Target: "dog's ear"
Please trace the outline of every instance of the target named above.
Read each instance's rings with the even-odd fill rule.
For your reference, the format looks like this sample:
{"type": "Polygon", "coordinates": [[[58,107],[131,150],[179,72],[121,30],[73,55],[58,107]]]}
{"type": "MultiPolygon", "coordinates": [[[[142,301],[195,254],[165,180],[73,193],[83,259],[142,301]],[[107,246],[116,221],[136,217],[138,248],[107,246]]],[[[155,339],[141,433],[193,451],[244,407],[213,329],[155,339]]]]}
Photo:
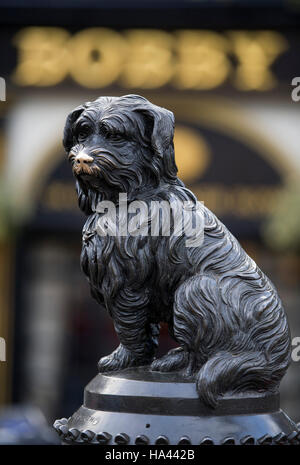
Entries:
{"type": "Polygon", "coordinates": [[[147,110],[153,119],[153,127],[152,131],[151,140],[152,146],[158,156],[162,158],[164,157],[165,151],[170,145],[173,141],[175,119],[173,113],[166,109],[151,105],[149,109],[147,110]]]}
{"type": "Polygon", "coordinates": [[[173,141],[175,121],[174,114],[170,111],[161,107],[154,105],[149,102],[148,104],[141,106],[143,107],[136,110],[143,114],[146,122],[146,131],[149,137],[154,154],[163,162],[164,169],[164,173],[168,178],[175,179],[177,178],[177,167],[175,162],[173,141]]]}
{"type": "Polygon", "coordinates": [[[72,127],[74,123],[85,109],[86,108],[86,104],[77,107],[72,111],[70,113],[67,118],[64,129],[63,138],[63,144],[66,151],[67,152],[69,152],[73,145],[73,134],[72,127]]]}

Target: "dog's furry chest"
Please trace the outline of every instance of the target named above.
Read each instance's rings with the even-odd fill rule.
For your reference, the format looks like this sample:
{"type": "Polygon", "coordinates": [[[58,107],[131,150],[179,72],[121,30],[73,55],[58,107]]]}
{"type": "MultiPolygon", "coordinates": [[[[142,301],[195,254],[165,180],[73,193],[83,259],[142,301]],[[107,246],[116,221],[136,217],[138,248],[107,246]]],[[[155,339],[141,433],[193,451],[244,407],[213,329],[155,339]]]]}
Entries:
{"type": "Polygon", "coordinates": [[[168,319],[168,314],[173,302],[174,290],[178,281],[186,274],[178,264],[174,267],[168,259],[158,260],[158,256],[163,258],[168,246],[169,237],[144,237],[100,235],[97,226],[98,214],[93,214],[87,220],[83,230],[83,235],[81,259],[81,266],[90,283],[92,295],[99,303],[104,304],[110,313],[116,299],[121,298],[123,294],[128,292],[137,295],[148,296],[153,318],[157,315],[155,308],[159,308],[159,319],[168,319]]]}
{"type": "Polygon", "coordinates": [[[148,285],[149,269],[147,265],[153,264],[152,253],[146,246],[143,253],[141,250],[147,239],[133,237],[108,235],[101,235],[97,227],[99,216],[98,214],[92,214],[87,220],[83,230],[83,235],[81,259],[81,266],[89,281],[93,295],[99,302],[103,303],[112,302],[113,298],[117,296],[120,289],[134,289],[143,288],[148,285]]]}
{"type": "MultiPolygon", "coordinates": [[[[109,235],[103,236],[98,234],[97,227],[98,214],[92,214],[87,220],[83,228],[82,241],[81,266],[89,281],[92,287],[101,292],[102,284],[104,277],[109,273],[108,266],[111,260],[114,249],[114,237],[109,235]]],[[[122,270],[115,270],[117,275],[122,270]]]]}

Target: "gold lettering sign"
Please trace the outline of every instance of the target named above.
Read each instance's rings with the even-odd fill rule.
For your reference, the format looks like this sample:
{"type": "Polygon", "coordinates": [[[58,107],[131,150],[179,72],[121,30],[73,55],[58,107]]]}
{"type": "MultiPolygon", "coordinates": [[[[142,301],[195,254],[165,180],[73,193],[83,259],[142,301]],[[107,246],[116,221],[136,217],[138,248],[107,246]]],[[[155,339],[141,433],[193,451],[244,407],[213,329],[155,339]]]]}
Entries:
{"type": "Polygon", "coordinates": [[[227,78],[231,70],[231,64],[226,54],[230,49],[227,37],[208,31],[191,31],[185,30],[177,33],[177,42],[178,60],[175,66],[176,71],[175,74],[174,83],[178,88],[195,89],[212,89],[222,84],[227,78]]]}
{"type": "MultiPolygon", "coordinates": [[[[255,186],[248,186],[238,185],[233,187],[214,183],[200,183],[192,189],[199,200],[204,202],[215,214],[223,216],[230,215],[239,218],[257,219],[264,217],[272,212],[276,207],[278,199],[281,193],[281,187],[263,185],[255,186]]],[[[48,185],[42,197],[42,205],[48,209],[58,212],[63,212],[68,211],[78,213],[77,199],[73,183],[67,183],[56,181],[48,185]]]]}
{"type": "Polygon", "coordinates": [[[42,204],[47,208],[51,210],[58,211],[72,210],[76,211],[77,207],[77,199],[74,187],[74,184],[56,181],[48,185],[46,189],[42,198],[42,204]]]}
{"type": "Polygon", "coordinates": [[[230,31],[223,34],[211,31],[180,30],[172,33],[159,30],[130,29],[121,33],[107,28],[91,28],[80,31],[72,36],[65,29],[49,27],[30,27],[20,31],[15,38],[14,43],[18,49],[18,63],[12,78],[20,85],[51,86],[63,81],[69,75],[76,82],[88,88],[101,88],[116,83],[128,88],[157,88],[169,84],[178,88],[203,90],[216,88],[230,79],[234,86],[241,90],[268,90],[276,85],[276,79],[271,70],[271,66],[277,57],[288,48],[287,40],[279,32],[267,31],[230,31]],[[239,63],[236,67],[233,63],[232,57],[239,63]]]}
{"type": "Polygon", "coordinates": [[[26,86],[30,85],[39,86],[52,86],[62,81],[66,76],[69,70],[71,61],[69,51],[66,46],[70,35],[65,29],[48,27],[49,28],[32,27],[21,30],[16,36],[14,42],[18,49],[19,54],[18,63],[13,78],[17,84],[26,86]]]}
{"type": "Polygon", "coordinates": [[[109,29],[99,28],[90,28],[82,31],[74,35],[72,39],[68,42],[67,47],[74,58],[71,62],[70,71],[71,76],[75,81],[83,86],[90,88],[96,88],[108,86],[116,80],[121,72],[125,58],[127,54],[127,45],[122,36],[118,33],[109,29]]]}
{"type": "Polygon", "coordinates": [[[174,43],[174,37],[170,34],[163,31],[155,30],[128,30],[125,35],[129,48],[128,58],[124,64],[120,83],[125,87],[154,88],[160,87],[168,83],[174,72],[174,67],[172,50],[174,43]]]}
{"type": "Polygon", "coordinates": [[[233,31],[228,34],[232,38],[233,49],[239,61],[234,78],[234,82],[237,88],[241,90],[268,90],[272,88],[277,84],[277,80],[270,70],[270,66],[281,53],[287,49],[288,45],[284,37],[280,33],[266,31],[254,32],[233,31]]]}
{"type": "Polygon", "coordinates": [[[282,189],[280,187],[264,185],[250,186],[239,185],[233,186],[225,186],[221,184],[209,183],[201,183],[194,190],[195,195],[205,203],[215,214],[224,216],[231,215],[241,218],[246,218],[253,219],[263,217],[270,214],[276,207],[282,189]]]}

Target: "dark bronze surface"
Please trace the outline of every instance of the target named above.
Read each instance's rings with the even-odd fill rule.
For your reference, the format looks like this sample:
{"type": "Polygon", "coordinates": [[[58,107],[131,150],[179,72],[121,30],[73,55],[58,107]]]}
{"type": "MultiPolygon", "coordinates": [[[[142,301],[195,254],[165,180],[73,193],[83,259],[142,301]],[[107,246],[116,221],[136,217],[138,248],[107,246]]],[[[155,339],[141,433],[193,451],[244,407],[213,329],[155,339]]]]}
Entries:
{"type": "Polygon", "coordinates": [[[252,444],[261,445],[266,444],[299,443],[300,433],[297,425],[288,418],[279,408],[279,396],[266,394],[246,395],[235,397],[225,396],[221,399],[217,408],[213,410],[199,400],[194,382],[174,382],[172,375],[155,373],[149,382],[147,370],[139,369],[138,377],[132,371],[110,375],[98,374],[86,387],[84,397],[84,405],[68,419],[59,420],[54,424],[64,443],[115,444],[162,444],[252,444]]]}
{"type": "MultiPolygon", "coordinates": [[[[200,399],[210,407],[216,407],[222,395],[231,392],[276,392],[290,361],[290,336],[286,316],[276,289],[227,229],[203,204],[199,204],[194,196],[177,177],[173,146],[174,116],[170,111],[152,104],[143,97],[130,95],[121,97],[103,97],[78,107],[68,116],[64,133],[64,143],[76,180],[79,206],[88,216],[83,232],[81,266],[89,281],[92,295],[112,316],[121,343],[114,352],[98,361],[99,372],[117,371],[135,366],[150,365],[152,371],[182,373],[185,377],[193,374],[200,399]],[[126,194],[129,204],[138,199],[150,207],[152,201],[165,201],[180,212],[183,208],[183,202],[188,202],[202,215],[203,225],[194,235],[199,241],[197,246],[187,248],[185,231],[177,235],[175,218],[168,235],[99,234],[99,222],[103,214],[98,209],[99,203],[104,200],[113,202],[116,207],[117,218],[121,218],[120,193],[126,194]],[[155,359],[161,321],[168,323],[170,333],[180,346],[159,359],[155,359]]],[[[127,221],[132,218],[128,212],[127,221]]]]}
{"type": "MultiPolygon", "coordinates": [[[[210,210],[200,203],[178,178],[173,146],[174,116],[171,112],[152,104],[143,97],[129,95],[121,97],[103,97],[80,106],[70,113],[65,126],[64,143],[75,176],[79,206],[88,217],[84,227],[81,266],[90,284],[92,296],[111,314],[120,342],[118,349],[98,362],[99,375],[85,388],[84,404],[70,419],[57,420],[55,427],[66,443],[119,444],[260,444],[298,443],[299,429],[279,408],[278,386],[290,362],[290,335],[286,315],[275,287],[242,248],[235,238],[210,210]],[[98,229],[105,213],[98,208],[102,201],[111,201],[115,207],[116,219],[130,221],[132,216],[127,209],[124,215],[119,193],[127,195],[127,207],[139,199],[152,212],[152,202],[166,201],[176,213],[182,213],[185,202],[189,202],[194,219],[200,215],[203,221],[194,234],[194,247],[187,246],[188,235],[185,230],[177,234],[177,216],[172,217],[169,234],[150,235],[148,215],[143,217],[149,234],[111,234],[98,229]],[[161,321],[167,323],[171,335],[180,345],[161,358],[155,359],[161,321]]],[[[159,211],[154,211],[154,219],[158,219],[159,211]]],[[[112,219],[106,217],[109,227],[112,219]]]]}
{"type": "MultiPolygon", "coordinates": [[[[112,376],[100,374],[85,387],[84,406],[94,410],[121,412],[165,415],[206,416],[212,415],[212,408],[200,401],[193,381],[188,382],[168,373],[153,373],[143,369],[131,369],[126,372],[117,373],[112,376]]],[[[238,396],[224,396],[217,407],[213,412],[215,416],[224,415],[267,413],[279,411],[279,394],[273,394],[242,394],[238,396]]]]}

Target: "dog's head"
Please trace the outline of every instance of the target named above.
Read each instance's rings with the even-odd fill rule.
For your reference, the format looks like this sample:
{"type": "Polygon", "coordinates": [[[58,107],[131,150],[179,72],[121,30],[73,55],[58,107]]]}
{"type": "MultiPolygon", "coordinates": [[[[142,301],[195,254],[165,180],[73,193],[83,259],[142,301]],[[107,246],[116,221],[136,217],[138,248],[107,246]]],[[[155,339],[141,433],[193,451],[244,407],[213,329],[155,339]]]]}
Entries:
{"type": "Polygon", "coordinates": [[[130,193],[141,189],[158,186],[162,181],[172,183],[177,182],[177,168],[175,163],[173,142],[174,128],[174,116],[172,112],[152,104],[146,99],[137,95],[127,95],[120,97],[101,97],[92,102],[88,102],[78,107],[69,114],[65,126],[63,143],[72,164],[72,169],[77,181],[77,189],[79,197],[79,205],[85,213],[89,213],[94,209],[92,203],[97,193],[101,193],[107,198],[111,198],[116,194],[123,192],[130,193]]]}

